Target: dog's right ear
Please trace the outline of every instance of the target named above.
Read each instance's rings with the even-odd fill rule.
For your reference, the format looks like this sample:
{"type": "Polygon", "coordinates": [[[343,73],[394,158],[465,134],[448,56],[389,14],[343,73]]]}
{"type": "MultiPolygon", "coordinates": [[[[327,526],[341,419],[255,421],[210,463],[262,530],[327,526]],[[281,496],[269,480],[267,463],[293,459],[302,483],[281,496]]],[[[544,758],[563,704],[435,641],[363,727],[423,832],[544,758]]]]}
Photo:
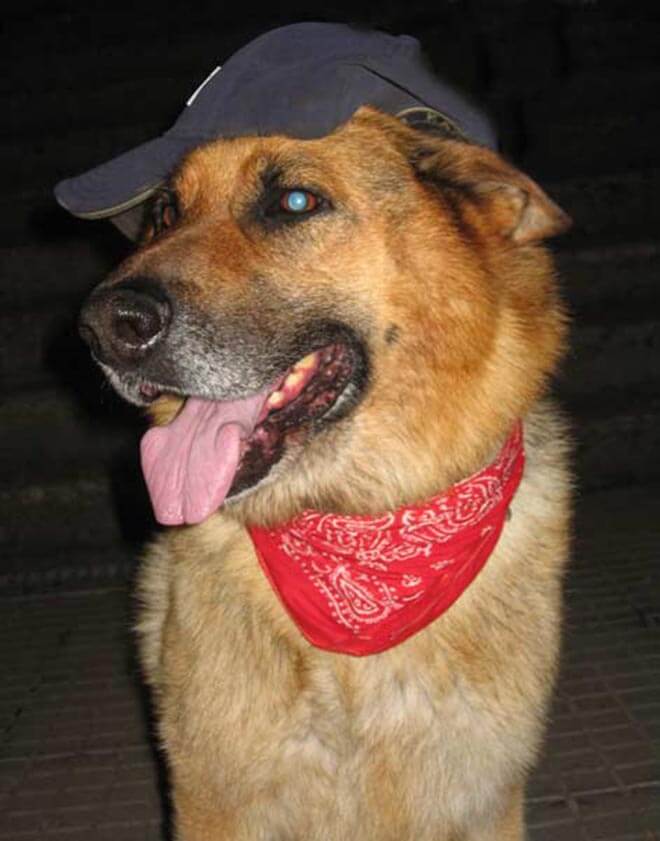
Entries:
{"type": "Polygon", "coordinates": [[[406,112],[399,116],[411,129],[406,139],[407,155],[419,179],[443,193],[457,212],[476,212],[502,236],[519,245],[542,240],[564,232],[571,226],[571,218],[554,203],[535,182],[488,148],[469,142],[451,120],[428,109],[412,109],[413,120],[405,119],[406,112]]]}

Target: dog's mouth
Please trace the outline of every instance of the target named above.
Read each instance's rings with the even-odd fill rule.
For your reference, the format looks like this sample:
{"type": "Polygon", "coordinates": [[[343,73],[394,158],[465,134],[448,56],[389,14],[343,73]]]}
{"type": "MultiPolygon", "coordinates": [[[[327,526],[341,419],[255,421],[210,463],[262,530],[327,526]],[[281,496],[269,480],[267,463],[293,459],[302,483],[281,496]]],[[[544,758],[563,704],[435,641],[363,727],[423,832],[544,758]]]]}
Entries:
{"type": "MultiPolygon", "coordinates": [[[[143,438],[141,447],[142,465],[157,520],[166,525],[194,524],[203,521],[228,499],[249,490],[261,482],[283,455],[287,443],[299,441],[325,424],[343,417],[356,403],[364,386],[365,374],[364,357],[357,345],[335,341],[311,352],[300,359],[267,387],[256,393],[237,400],[210,400],[188,395],[181,410],[170,424],[150,429],[143,438]]],[[[143,381],[137,385],[141,403],[149,403],[169,390],[151,382],[143,381]]]]}

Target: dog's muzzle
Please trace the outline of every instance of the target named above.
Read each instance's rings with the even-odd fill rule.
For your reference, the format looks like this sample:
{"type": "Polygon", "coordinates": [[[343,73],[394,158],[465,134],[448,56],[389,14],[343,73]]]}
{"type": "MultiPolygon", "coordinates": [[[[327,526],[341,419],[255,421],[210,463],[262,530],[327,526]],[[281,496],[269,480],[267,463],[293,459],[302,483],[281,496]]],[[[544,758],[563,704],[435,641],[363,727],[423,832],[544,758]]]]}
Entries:
{"type": "Polygon", "coordinates": [[[82,338],[89,346],[94,356],[99,362],[112,367],[126,370],[140,364],[155,351],[167,334],[172,317],[172,308],[169,297],[160,283],[150,278],[134,277],[115,285],[98,288],[88,299],[81,312],[79,320],[79,331],[82,338]]]}
{"type": "Polygon", "coordinates": [[[258,319],[235,309],[212,315],[198,311],[153,276],[132,276],[104,283],[91,293],[80,314],[79,331],[116,391],[129,402],[144,408],[166,393],[181,397],[179,412],[169,424],[150,429],[143,438],[141,452],[143,469],[158,521],[167,525],[194,524],[206,519],[228,499],[250,490],[262,482],[291,446],[298,447],[326,426],[346,416],[357,404],[367,384],[367,349],[356,331],[346,323],[310,318],[293,330],[280,317],[278,333],[259,327],[258,319]]]}

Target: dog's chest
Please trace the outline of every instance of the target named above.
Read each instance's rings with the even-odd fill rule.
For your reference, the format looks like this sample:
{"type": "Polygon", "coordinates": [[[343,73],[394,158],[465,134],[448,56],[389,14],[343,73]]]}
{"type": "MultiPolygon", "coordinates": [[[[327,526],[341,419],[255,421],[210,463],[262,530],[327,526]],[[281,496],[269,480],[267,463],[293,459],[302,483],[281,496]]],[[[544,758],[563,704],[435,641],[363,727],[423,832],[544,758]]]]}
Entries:
{"type": "Polygon", "coordinates": [[[405,821],[406,826],[424,827],[447,818],[459,825],[463,821],[487,811],[500,795],[507,764],[517,765],[516,748],[486,705],[469,686],[453,687],[438,693],[413,675],[361,660],[355,664],[358,688],[352,693],[335,674],[318,680],[324,688],[302,699],[291,734],[283,743],[282,761],[288,768],[289,783],[294,791],[301,783],[300,768],[306,766],[314,777],[331,781],[331,790],[346,803],[369,809],[373,814],[390,814],[390,822],[405,821]],[[407,804],[403,815],[400,804],[407,804]]]}
{"type": "MultiPolygon", "coordinates": [[[[171,570],[169,593],[158,606],[152,595],[147,605],[143,651],[145,661],[159,662],[154,681],[162,693],[161,728],[172,766],[196,785],[211,789],[227,811],[239,813],[245,801],[267,795],[269,820],[291,803],[312,804],[301,811],[306,820],[337,825],[336,839],[350,838],[354,828],[382,819],[396,834],[381,833],[383,838],[428,837],[427,828],[447,820],[458,826],[469,818],[485,813],[528,763],[535,736],[525,713],[501,703],[507,670],[489,670],[493,680],[470,683],[438,625],[385,654],[362,658],[331,655],[303,646],[271,592],[265,589],[249,556],[234,577],[208,574],[208,563],[178,567],[176,556],[153,558],[152,574],[165,562],[171,570]],[[250,611],[236,591],[253,581],[250,611]]],[[[304,826],[303,837],[316,838],[304,826]]]]}
{"type": "Polygon", "coordinates": [[[270,785],[280,792],[277,803],[307,802],[312,797],[320,819],[335,821],[338,826],[358,826],[365,815],[378,815],[409,833],[411,826],[422,828],[449,817],[457,823],[487,810],[498,795],[505,765],[515,760],[516,748],[482,698],[469,686],[438,685],[415,674],[415,669],[388,665],[388,659],[312,656],[295,680],[285,659],[264,669],[245,647],[240,661],[233,656],[231,646],[216,648],[211,660],[204,638],[200,638],[171,666],[169,703],[163,711],[166,738],[174,764],[194,762],[209,785],[208,768],[223,798],[235,788],[255,793],[270,785]],[[341,814],[335,814],[337,803],[341,803],[341,814]]]}

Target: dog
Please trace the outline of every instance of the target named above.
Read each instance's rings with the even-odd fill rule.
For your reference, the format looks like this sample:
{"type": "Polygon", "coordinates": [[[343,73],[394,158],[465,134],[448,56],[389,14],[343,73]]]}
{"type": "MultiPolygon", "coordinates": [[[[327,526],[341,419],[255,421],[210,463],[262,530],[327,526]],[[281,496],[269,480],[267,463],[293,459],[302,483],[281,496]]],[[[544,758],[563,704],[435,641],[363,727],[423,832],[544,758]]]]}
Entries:
{"type": "MultiPolygon", "coordinates": [[[[171,775],[176,835],[182,841],[413,841],[520,841],[524,836],[524,785],[539,753],[558,664],[562,574],[568,557],[571,490],[566,422],[545,392],[564,350],[567,321],[544,240],[565,230],[569,219],[531,180],[490,149],[445,134],[428,132],[367,105],[325,137],[303,140],[278,135],[216,140],[190,152],[152,203],[139,246],[90,297],[81,315],[81,330],[119,394],[146,409],[154,425],[143,441],[143,465],[159,520],[181,526],[163,531],[148,549],[139,575],[139,643],[144,675],[153,692],[160,737],[171,775]],[[267,570],[256,538],[310,511],[363,524],[447,493],[492,463],[517,424],[524,439],[525,467],[497,541],[468,587],[437,617],[390,644],[356,652],[309,640],[282,587],[267,570]]],[[[348,597],[370,602],[356,582],[348,597]]]]}

